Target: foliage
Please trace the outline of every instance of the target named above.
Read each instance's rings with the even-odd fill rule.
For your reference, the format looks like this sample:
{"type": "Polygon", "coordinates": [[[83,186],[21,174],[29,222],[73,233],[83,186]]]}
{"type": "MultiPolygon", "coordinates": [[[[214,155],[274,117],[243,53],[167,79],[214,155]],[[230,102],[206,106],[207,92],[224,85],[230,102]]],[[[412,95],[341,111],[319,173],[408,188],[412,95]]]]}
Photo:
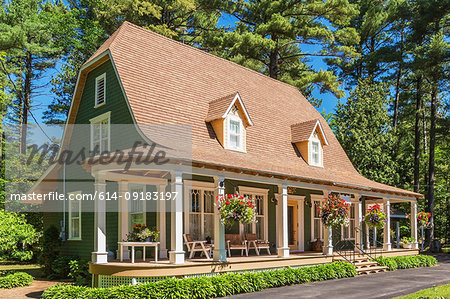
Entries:
{"type": "Polygon", "coordinates": [[[139,284],[134,286],[123,286],[99,289],[73,286],[69,285],[57,285],[46,290],[43,294],[41,298],[45,299],[56,298],[60,299],[69,298],[181,298],[205,298],[222,297],[236,294],[253,292],[263,290],[263,289],[310,282],[349,277],[353,277],[357,275],[355,267],[349,263],[337,262],[329,264],[298,268],[286,268],[278,270],[259,272],[249,272],[225,274],[208,277],[196,277],[183,279],[171,278],[156,282],[139,284]]]}
{"type": "Polygon", "coordinates": [[[229,194],[226,196],[216,196],[216,206],[218,207],[220,218],[221,223],[230,228],[235,222],[239,222],[244,224],[248,224],[256,222],[256,208],[251,199],[246,196],[241,196],[237,194],[229,194]]]}
{"type": "Polygon", "coordinates": [[[450,290],[450,284],[446,284],[446,285],[437,286],[433,286],[432,288],[425,289],[406,296],[397,297],[394,299],[415,299],[419,298],[428,299],[447,299],[449,298],[450,290]]]}
{"type": "Polygon", "coordinates": [[[89,272],[89,265],[88,260],[84,260],[74,259],[69,261],[69,270],[68,277],[69,277],[74,281],[76,285],[83,286],[88,286],[91,281],[91,275],[89,272]]]}
{"type": "Polygon", "coordinates": [[[400,241],[403,243],[407,244],[411,244],[415,242],[416,241],[415,238],[411,237],[402,237],[400,241]]]}
{"type": "Polygon", "coordinates": [[[373,259],[381,266],[386,266],[389,271],[393,271],[399,269],[404,269],[422,267],[428,267],[433,266],[437,264],[437,260],[433,256],[423,255],[418,255],[414,256],[409,256],[387,257],[380,257],[373,259]]]}
{"type": "MultiPolygon", "coordinates": [[[[78,257],[74,256],[59,256],[53,260],[51,264],[51,272],[52,273],[48,274],[48,278],[53,279],[67,279],[69,276],[71,269],[71,262],[74,261],[78,261],[79,259],[78,257]]],[[[75,271],[74,274],[75,276],[75,271]]]]}
{"type": "Polygon", "coordinates": [[[27,261],[31,260],[33,256],[32,246],[36,244],[39,239],[40,235],[33,226],[28,223],[27,222],[24,215],[16,213],[11,213],[0,210],[0,254],[2,258],[13,259],[11,260],[27,261]]]}
{"type": "Polygon", "coordinates": [[[7,289],[27,286],[31,284],[33,280],[32,276],[24,272],[13,272],[15,273],[8,274],[4,276],[2,274],[0,277],[0,289],[7,289]]]}
{"type": "Polygon", "coordinates": [[[349,220],[350,204],[341,199],[339,195],[334,194],[330,194],[327,199],[325,199],[320,207],[318,207],[322,221],[325,226],[329,227],[329,226],[338,228],[342,225],[346,227],[349,225],[349,220]]]}
{"type": "Polygon", "coordinates": [[[156,228],[150,229],[143,224],[137,224],[132,226],[132,232],[129,233],[131,234],[127,234],[127,240],[131,242],[144,242],[147,238],[151,241],[156,241],[159,237],[159,232],[156,228]]]}
{"type": "Polygon", "coordinates": [[[42,251],[40,257],[40,264],[43,265],[43,271],[46,276],[51,276],[53,273],[53,263],[58,256],[61,246],[61,239],[59,235],[59,230],[54,226],[50,226],[44,231],[42,243],[42,251]]]}
{"type": "Polygon", "coordinates": [[[387,218],[385,213],[381,211],[380,205],[378,203],[367,209],[365,216],[364,217],[364,222],[369,228],[374,229],[372,228],[382,229],[387,218]]]}
{"type": "Polygon", "coordinates": [[[396,165],[391,155],[394,144],[394,137],[392,133],[390,124],[391,122],[387,109],[387,92],[386,87],[382,84],[376,84],[367,79],[359,82],[359,84],[351,94],[346,103],[338,103],[334,119],[335,123],[335,134],[347,154],[359,173],[368,178],[379,182],[394,185],[398,182],[398,175],[396,172],[396,165]]]}
{"type": "MultiPolygon", "coordinates": [[[[419,222],[419,227],[428,227],[429,225],[429,219],[432,213],[421,211],[417,213],[417,219],[419,222]]],[[[410,216],[411,215],[408,215],[408,219],[410,216]]]]}

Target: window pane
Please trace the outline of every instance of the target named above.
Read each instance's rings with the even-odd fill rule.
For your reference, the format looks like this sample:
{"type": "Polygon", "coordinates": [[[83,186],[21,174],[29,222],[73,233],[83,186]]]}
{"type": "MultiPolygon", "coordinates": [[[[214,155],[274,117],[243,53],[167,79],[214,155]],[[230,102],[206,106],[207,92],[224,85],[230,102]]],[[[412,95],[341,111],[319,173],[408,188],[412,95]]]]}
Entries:
{"type": "Polygon", "coordinates": [[[70,201],[71,207],[70,207],[71,209],[71,217],[79,217],[79,209],[80,201],[72,201],[71,203],[70,201]]]}
{"type": "Polygon", "coordinates": [[[230,135],[230,146],[233,147],[238,148],[240,146],[239,137],[240,136],[234,135],[230,135]]]}
{"type": "Polygon", "coordinates": [[[350,220],[350,238],[355,238],[355,220],[350,220]]]}
{"type": "Polygon", "coordinates": [[[195,189],[191,189],[191,212],[200,212],[200,190],[195,189]]]}
{"type": "Polygon", "coordinates": [[[214,191],[204,191],[204,213],[214,213],[214,191]]]}
{"type": "Polygon", "coordinates": [[[262,239],[261,240],[265,239],[264,232],[264,224],[265,220],[264,217],[257,217],[257,221],[258,220],[256,224],[256,232],[258,239],[262,239]]]}
{"type": "Polygon", "coordinates": [[[320,238],[320,219],[314,219],[314,239],[320,238]]]}
{"type": "Polygon", "coordinates": [[[240,123],[236,121],[230,121],[230,132],[235,134],[236,135],[240,135],[240,123]]]}
{"type": "Polygon", "coordinates": [[[318,201],[314,201],[314,218],[318,218],[320,217],[320,213],[318,209],[320,206],[320,202],[318,201]]]}
{"type": "Polygon", "coordinates": [[[214,214],[205,214],[204,217],[204,236],[205,238],[209,236],[210,237],[213,239],[214,235],[214,214]]]}
{"type": "Polygon", "coordinates": [[[138,224],[144,224],[144,213],[134,213],[132,214],[131,215],[131,224],[132,226],[138,224]]]}
{"type": "Polygon", "coordinates": [[[200,219],[200,214],[195,213],[191,213],[189,219],[189,232],[193,240],[201,240],[201,236],[200,219]]]}
{"type": "Polygon", "coordinates": [[[76,218],[72,218],[71,221],[72,221],[71,226],[71,237],[74,238],[78,238],[80,237],[79,224],[79,219],[78,217],[76,218]]]}

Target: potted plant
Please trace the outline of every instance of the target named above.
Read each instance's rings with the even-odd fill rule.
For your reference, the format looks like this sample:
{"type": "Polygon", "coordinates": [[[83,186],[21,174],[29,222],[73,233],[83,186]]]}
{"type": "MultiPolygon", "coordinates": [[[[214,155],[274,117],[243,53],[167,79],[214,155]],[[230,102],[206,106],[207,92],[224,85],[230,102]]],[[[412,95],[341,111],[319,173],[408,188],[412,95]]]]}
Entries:
{"type": "Polygon", "coordinates": [[[256,208],[251,200],[247,196],[243,196],[238,194],[229,194],[225,196],[216,196],[216,205],[219,211],[220,221],[227,227],[231,227],[235,222],[239,222],[244,224],[248,224],[256,222],[256,208]]]}
{"type": "Polygon", "coordinates": [[[333,194],[328,196],[328,198],[324,200],[321,207],[318,207],[318,211],[320,212],[320,216],[324,225],[328,227],[339,227],[342,225],[346,227],[349,225],[349,216],[350,204],[346,202],[338,195],[333,194]]]}
{"type": "Polygon", "coordinates": [[[387,218],[385,213],[381,210],[380,204],[376,204],[368,209],[367,210],[363,220],[369,228],[374,229],[372,228],[382,229],[387,218]]]}
{"type": "Polygon", "coordinates": [[[412,245],[415,241],[416,240],[412,237],[403,237],[401,240],[402,246],[403,248],[408,249],[412,249],[412,245]]]}
{"type": "Polygon", "coordinates": [[[151,242],[156,241],[159,237],[159,231],[155,229],[150,229],[144,224],[137,224],[132,226],[132,231],[128,234],[127,235],[127,241],[132,242],[151,242]]]}

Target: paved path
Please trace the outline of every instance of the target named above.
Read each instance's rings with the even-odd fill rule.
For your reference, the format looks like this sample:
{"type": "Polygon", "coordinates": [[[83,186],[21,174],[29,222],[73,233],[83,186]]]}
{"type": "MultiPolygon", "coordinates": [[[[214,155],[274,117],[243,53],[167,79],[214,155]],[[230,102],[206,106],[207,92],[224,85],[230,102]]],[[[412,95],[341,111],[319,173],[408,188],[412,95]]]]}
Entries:
{"type": "Polygon", "coordinates": [[[326,298],[391,298],[408,294],[437,285],[450,284],[450,254],[437,256],[439,261],[438,266],[427,268],[421,268],[400,270],[350,278],[327,281],[270,289],[259,292],[234,296],[231,298],[244,298],[248,299],[255,298],[274,298],[278,299],[287,298],[311,298],[315,297],[326,298]]]}
{"type": "Polygon", "coordinates": [[[0,299],[9,299],[16,298],[14,299],[25,298],[40,298],[44,290],[51,286],[56,285],[58,282],[38,280],[34,280],[30,286],[18,288],[8,289],[0,289],[0,299]]]}

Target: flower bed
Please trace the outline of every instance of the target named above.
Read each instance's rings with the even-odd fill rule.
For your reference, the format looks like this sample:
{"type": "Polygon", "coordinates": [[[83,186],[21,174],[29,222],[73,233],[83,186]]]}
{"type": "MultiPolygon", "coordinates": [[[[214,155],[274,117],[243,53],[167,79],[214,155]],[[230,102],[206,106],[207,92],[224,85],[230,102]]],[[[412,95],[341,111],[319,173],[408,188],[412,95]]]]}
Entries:
{"type": "Polygon", "coordinates": [[[375,204],[375,205],[368,209],[365,216],[364,217],[364,221],[369,228],[374,229],[372,228],[382,229],[387,218],[385,213],[381,210],[381,208],[379,204],[375,204]]]}
{"type": "Polygon", "coordinates": [[[324,200],[321,207],[318,207],[323,224],[328,227],[339,227],[342,225],[347,227],[349,224],[349,214],[350,204],[341,199],[339,195],[328,195],[328,198],[324,200]]]}
{"type": "Polygon", "coordinates": [[[182,279],[172,278],[156,282],[139,284],[134,286],[122,286],[109,288],[99,289],[66,285],[59,285],[51,287],[44,292],[41,298],[46,299],[93,298],[211,298],[228,296],[236,294],[254,292],[269,288],[279,287],[289,285],[307,283],[317,281],[349,277],[355,277],[357,273],[354,265],[342,262],[334,262],[329,264],[298,268],[286,268],[278,270],[268,271],[224,274],[213,276],[197,277],[182,279]]]}
{"type": "Polygon", "coordinates": [[[235,223],[233,222],[239,222],[244,224],[248,224],[256,222],[256,209],[253,203],[249,198],[245,196],[241,196],[237,194],[229,194],[226,196],[216,196],[216,204],[219,210],[220,220],[225,226],[230,227],[235,223]]]}
{"type": "Polygon", "coordinates": [[[389,271],[393,271],[399,269],[404,269],[422,267],[428,267],[433,266],[437,264],[437,260],[433,256],[421,255],[414,256],[410,256],[388,257],[380,257],[373,259],[378,262],[378,265],[382,266],[386,266],[389,271]]]}
{"type": "Polygon", "coordinates": [[[16,272],[9,274],[0,277],[0,289],[7,289],[27,286],[31,284],[33,280],[32,276],[24,272],[16,272]]]}

